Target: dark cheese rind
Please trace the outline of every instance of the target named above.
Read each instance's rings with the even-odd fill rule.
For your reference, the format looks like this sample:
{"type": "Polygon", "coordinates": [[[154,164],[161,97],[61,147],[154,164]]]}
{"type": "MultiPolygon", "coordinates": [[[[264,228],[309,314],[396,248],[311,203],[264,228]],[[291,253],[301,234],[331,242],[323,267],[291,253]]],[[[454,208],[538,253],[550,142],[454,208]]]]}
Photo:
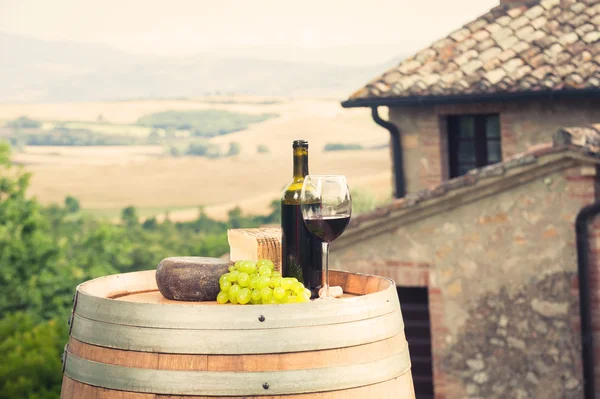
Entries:
{"type": "Polygon", "coordinates": [[[159,290],[164,297],[171,300],[188,301],[214,301],[220,289],[218,280],[222,274],[226,273],[232,262],[223,259],[202,257],[172,257],[161,260],[157,268],[156,275],[156,279],[159,290]]]}

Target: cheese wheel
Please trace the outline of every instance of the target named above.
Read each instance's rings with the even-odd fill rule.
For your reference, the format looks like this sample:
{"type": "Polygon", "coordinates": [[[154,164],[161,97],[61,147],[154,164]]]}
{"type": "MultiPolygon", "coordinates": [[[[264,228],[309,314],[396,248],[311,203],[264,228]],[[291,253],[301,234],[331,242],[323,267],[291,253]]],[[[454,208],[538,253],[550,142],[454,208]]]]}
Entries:
{"type": "Polygon", "coordinates": [[[166,299],[185,301],[214,301],[220,289],[218,280],[222,274],[226,273],[232,262],[223,259],[203,257],[169,257],[161,261],[157,267],[156,276],[156,281],[160,292],[166,299]]]}

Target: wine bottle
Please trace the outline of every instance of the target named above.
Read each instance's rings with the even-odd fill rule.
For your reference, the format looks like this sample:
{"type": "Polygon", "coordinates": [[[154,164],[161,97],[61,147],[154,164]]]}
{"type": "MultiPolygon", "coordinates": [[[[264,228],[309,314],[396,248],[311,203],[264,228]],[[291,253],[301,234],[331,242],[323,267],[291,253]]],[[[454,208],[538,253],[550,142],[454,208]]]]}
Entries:
{"type": "Polygon", "coordinates": [[[300,202],[300,197],[304,179],[308,173],[308,142],[304,140],[295,140],[293,144],[293,179],[284,190],[281,199],[282,253],[282,273],[284,277],[295,277],[311,291],[313,297],[317,297],[321,286],[322,264],[322,246],[320,241],[309,232],[303,220],[300,202]]]}

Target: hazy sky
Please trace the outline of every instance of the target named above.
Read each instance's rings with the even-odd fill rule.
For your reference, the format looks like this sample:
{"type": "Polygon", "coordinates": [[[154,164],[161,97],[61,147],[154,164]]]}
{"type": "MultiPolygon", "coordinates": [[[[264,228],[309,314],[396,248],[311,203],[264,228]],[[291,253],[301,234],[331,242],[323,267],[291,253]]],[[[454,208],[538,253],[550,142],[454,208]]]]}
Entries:
{"type": "Polygon", "coordinates": [[[363,44],[393,43],[406,51],[411,52],[427,45],[498,4],[500,0],[211,0],[0,0],[0,31],[29,35],[37,38],[101,42],[127,51],[166,55],[183,55],[207,51],[220,51],[243,46],[275,46],[317,48],[363,44]]]}

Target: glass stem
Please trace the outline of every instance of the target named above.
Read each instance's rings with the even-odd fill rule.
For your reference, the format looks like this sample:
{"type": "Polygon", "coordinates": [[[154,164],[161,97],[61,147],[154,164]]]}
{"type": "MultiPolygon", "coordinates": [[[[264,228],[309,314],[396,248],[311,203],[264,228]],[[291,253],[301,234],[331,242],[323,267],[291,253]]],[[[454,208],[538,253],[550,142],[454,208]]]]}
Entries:
{"type": "Polygon", "coordinates": [[[322,274],[323,272],[322,279],[322,286],[325,290],[323,296],[327,298],[329,297],[329,272],[328,263],[329,247],[329,243],[323,241],[322,245],[323,265],[322,274]]]}

